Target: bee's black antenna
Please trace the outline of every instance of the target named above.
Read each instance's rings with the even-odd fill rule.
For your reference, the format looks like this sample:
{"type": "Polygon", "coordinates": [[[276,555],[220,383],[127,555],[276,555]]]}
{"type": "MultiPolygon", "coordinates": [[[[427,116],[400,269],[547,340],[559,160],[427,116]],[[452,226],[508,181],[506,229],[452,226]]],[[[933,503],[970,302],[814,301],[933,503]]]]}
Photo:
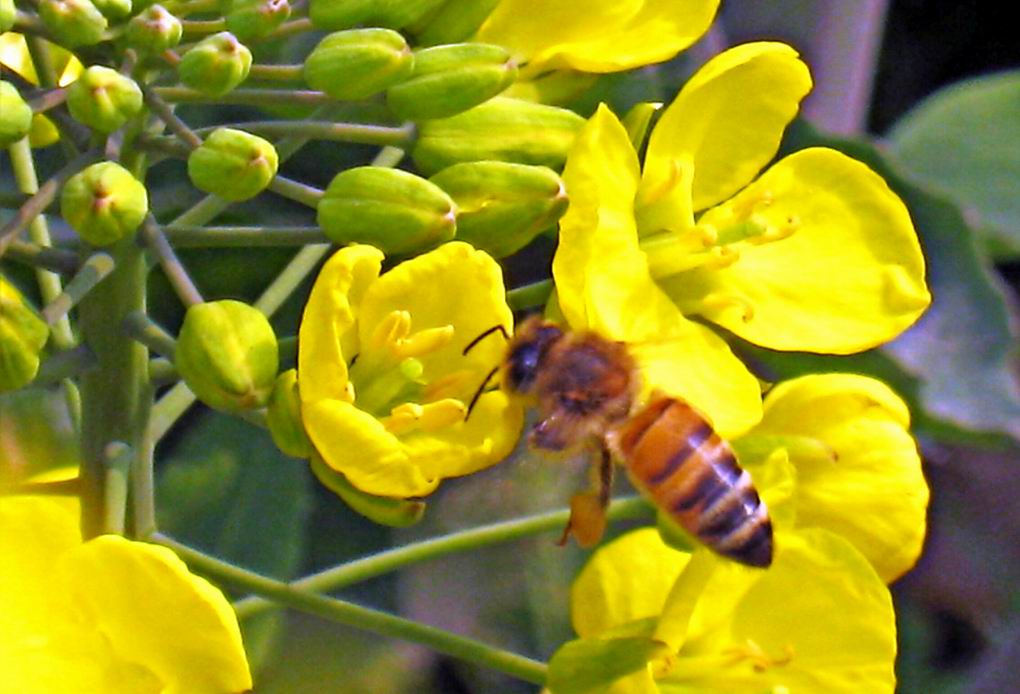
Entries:
{"type": "Polygon", "coordinates": [[[462,351],[462,355],[466,355],[473,348],[486,337],[496,332],[500,332],[505,340],[510,340],[509,336],[506,330],[502,324],[498,324],[484,331],[471,341],[462,351]]]}
{"type": "MultiPolygon", "coordinates": [[[[499,369],[498,365],[492,369],[472,396],[465,415],[465,422],[466,422],[489,382],[499,369]]],[[[494,332],[491,329],[488,333],[494,332]]]]}

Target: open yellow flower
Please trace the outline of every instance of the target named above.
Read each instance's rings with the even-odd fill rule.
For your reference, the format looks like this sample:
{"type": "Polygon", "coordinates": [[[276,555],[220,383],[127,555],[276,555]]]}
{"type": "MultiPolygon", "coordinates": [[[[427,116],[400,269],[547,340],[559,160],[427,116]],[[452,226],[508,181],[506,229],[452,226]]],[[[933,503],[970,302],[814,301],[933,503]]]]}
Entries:
{"type": "Polygon", "coordinates": [[[573,328],[591,328],[633,345],[651,386],[686,399],[706,413],[724,436],[733,436],[752,426],[762,416],[759,384],[717,335],[689,316],[712,322],[749,341],[774,349],[840,353],[859,351],[891,339],[915,321],[930,302],[920,247],[906,208],[880,177],[862,164],[832,149],[807,149],[782,159],[753,181],[754,176],[775,155],[784,129],[811,85],[810,74],[793,49],[778,43],[751,43],[726,51],[710,61],[686,84],[652,131],[643,168],[622,124],[604,105],[581,131],[569,155],[563,178],[572,202],[560,225],[560,243],[553,265],[560,310],[573,328]]]}
{"type": "Polygon", "coordinates": [[[889,591],[868,562],[845,540],[822,529],[782,537],[773,566],[764,572],[721,561],[704,550],[691,555],[665,546],[653,528],[631,532],[600,549],[575,581],[571,594],[572,619],[580,639],[567,643],[551,658],[549,687],[552,694],[668,694],[772,692],[882,693],[894,691],[895,619],[889,591]]]}
{"type": "Polygon", "coordinates": [[[481,333],[498,325],[510,331],[512,322],[499,266],[486,254],[458,241],[404,262],[380,276],[383,254],[371,246],[352,246],[339,250],[320,271],[304,311],[299,334],[298,379],[304,428],[323,461],[361,491],[378,496],[403,498],[423,496],[434,490],[443,478],[467,474],[498,462],[512,451],[523,423],[523,412],[499,391],[483,393],[467,417],[467,405],[501,358],[505,345],[498,335],[481,341],[465,355],[462,350],[481,333]]]}
{"type": "Polygon", "coordinates": [[[510,49],[524,66],[524,75],[535,75],[547,70],[568,69],[592,73],[616,72],[667,60],[695,42],[709,27],[718,7],[718,0],[590,0],[584,3],[573,0],[501,0],[478,32],[477,40],[502,45],[510,49]]]}
{"type": "Polygon", "coordinates": [[[797,528],[824,527],[849,540],[869,560],[886,583],[893,581],[913,566],[920,554],[924,540],[929,493],[916,444],[909,432],[910,417],[906,405],[889,387],[873,378],[850,374],[825,374],[800,377],[778,384],[765,395],[763,421],[733,443],[744,466],[757,480],[767,480],[764,469],[779,450],[795,469],[795,492],[792,497],[797,528]]]}
{"type": "Polygon", "coordinates": [[[184,563],[166,548],[107,535],[82,543],[78,525],[78,502],[70,498],[0,496],[0,691],[40,694],[92,694],[99,691],[121,694],[220,694],[245,692],[253,686],[236,618],[223,593],[203,579],[190,573],[184,563]]]}

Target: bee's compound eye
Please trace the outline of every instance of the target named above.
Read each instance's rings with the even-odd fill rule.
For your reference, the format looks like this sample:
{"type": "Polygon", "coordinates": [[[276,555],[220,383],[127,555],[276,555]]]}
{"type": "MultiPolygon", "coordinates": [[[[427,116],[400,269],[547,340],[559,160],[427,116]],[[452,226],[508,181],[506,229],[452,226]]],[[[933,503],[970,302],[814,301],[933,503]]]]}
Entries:
{"type": "Polygon", "coordinates": [[[524,343],[515,348],[509,357],[506,384],[513,392],[527,392],[534,383],[539,365],[542,350],[540,345],[535,343],[524,343]]]}

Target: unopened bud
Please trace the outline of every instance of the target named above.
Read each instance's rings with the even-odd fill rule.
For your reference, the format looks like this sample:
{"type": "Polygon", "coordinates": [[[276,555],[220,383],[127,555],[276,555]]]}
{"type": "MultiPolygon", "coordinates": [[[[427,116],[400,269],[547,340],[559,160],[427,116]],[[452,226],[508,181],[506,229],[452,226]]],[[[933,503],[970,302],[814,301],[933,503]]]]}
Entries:
{"type": "Polygon", "coordinates": [[[278,346],[274,331],[264,313],[247,304],[231,299],[193,305],[188,310],[178,337],[174,357],[178,372],[195,395],[209,406],[227,412],[237,412],[265,406],[273,389],[278,367],[278,346]]]}
{"type": "Polygon", "coordinates": [[[566,212],[568,200],[562,181],[554,171],[545,167],[499,162],[486,161],[458,164],[447,168],[430,179],[451,196],[457,207],[457,238],[467,242],[497,258],[511,255],[534,239],[540,232],[554,224],[566,212]]]}
{"type": "Polygon", "coordinates": [[[141,110],[143,103],[141,90],[132,79],[110,68],[99,66],[91,66],[84,71],[68,89],[67,96],[67,105],[71,114],[75,119],[101,133],[111,133],[124,125],[128,119],[138,114],[141,110]]]}
{"type": "Polygon", "coordinates": [[[444,0],[342,0],[311,0],[309,14],[311,21],[317,28],[332,31],[364,25],[399,29],[420,20],[438,7],[444,0]]]}
{"type": "Polygon", "coordinates": [[[43,22],[59,43],[71,47],[96,44],[102,40],[103,34],[107,28],[107,20],[90,0],[42,0],[39,5],[38,13],[43,22]]]}
{"type": "Polygon", "coordinates": [[[267,419],[270,432],[274,442],[281,451],[290,456],[297,458],[307,458],[312,455],[313,448],[305,432],[302,420],[296,369],[290,369],[278,375],[268,402],[267,419]]]}
{"type": "Polygon", "coordinates": [[[16,18],[16,9],[13,0],[0,0],[0,33],[6,32],[12,28],[16,18]]]}
{"type": "Polygon", "coordinates": [[[336,32],[325,37],[306,59],[304,66],[304,77],[307,84],[314,89],[319,90],[338,100],[358,100],[368,98],[404,80],[412,73],[414,59],[406,40],[397,32],[386,29],[373,28],[336,32]]]}
{"type": "Polygon", "coordinates": [[[252,63],[252,55],[248,48],[238,41],[234,35],[228,32],[221,32],[203,39],[183,56],[178,67],[179,78],[186,85],[207,95],[218,96],[226,94],[246,79],[252,63]]]}
{"type": "Polygon", "coordinates": [[[0,392],[16,389],[28,384],[35,378],[40,362],[40,355],[49,335],[49,328],[16,288],[0,274],[0,392]]]}
{"type": "Polygon", "coordinates": [[[162,6],[157,4],[151,6],[130,20],[127,25],[126,34],[126,39],[129,46],[143,52],[156,54],[178,45],[181,39],[182,31],[182,22],[162,6]]]}
{"type": "Polygon", "coordinates": [[[0,149],[24,138],[30,130],[32,122],[32,108],[27,104],[13,85],[4,81],[0,81],[0,149]]]}
{"type": "Polygon", "coordinates": [[[389,254],[399,254],[426,249],[453,238],[456,228],[454,203],[449,196],[433,183],[408,172],[386,168],[366,166],[345,170],[335,176],[318,205],[317,219],[327,236],[338,243],[356,242],[370,244],[389,254]]]}
{"type": "Polygon", "coordinates": [[[262,138],[243,131],[227,128],[219,128],[206,139],[201,146],[192,151],[188,159],[188,174],[193,184],[202,191],[214,194],[228,201],[237,202],[250,199],[266,188],[276,174],[278,166],[278,155],[272,144],[262,138]]]}
{"type": "Polygon", "coordinates": [[[484,160],[497,160],[559,168],[565,163],[567,153],[578,131],[585,121],[582,117],[567,109],[503,97],[496,97],[480,105],[449,118],[426,121],[420,124],[418,140],[411,155],[419,169],[429,175],[457,163],[484,160]]]}
{"type": "Polygon", "coordinates": [[[355,487],[340,473],[328,466],[316,453],[310,459],[311,470],[323,485],[338,495],[354,511],[378,524],[394,527],[408,527],[418,522],[423,517],[426,505],[424,501],[371,495],[355,487]]]}
{"type": "Polygon", "coordinates": [[[455,43],[467,40],[473,36],[500,0],[446,0],[446,2],[415,31],[418,44],[426,46],[455,43]]]}
{"type": "Polygon", "coordinates": [[[104,161],[92,165],[71,177],[65,184],[61,196],[61,213],[65,221],[86,241],[95,246],[109,245],[135,232],[142,222],[148,210],[148,198],[145,186],[116,162],[104,161]]]}
{"type": "Polygon", "coordinates": [[[265,37],[277,28],[290,16],[291,8],[288,0],[233,0],[230,11],[226,15],[226,28],[242,40],[253,40],[265,37]]]}
{"type": "Polygon", "coordinates": [[[130,16],[132,11],[132,0],[91,0],[97,9],[109,20],[116,21],[130,16]]]}
{"type": "Polygon", "coordinates": [[[400,118],[414,121],[449,117],[482,103],[502,92],[514,82],[517,76],[517,66],[506,49],[500,46],[477,43],[465,43],[429,48],[415,53],[413,72],[407,80],[387,89],[387,102],[391,110],[400,118]]]}

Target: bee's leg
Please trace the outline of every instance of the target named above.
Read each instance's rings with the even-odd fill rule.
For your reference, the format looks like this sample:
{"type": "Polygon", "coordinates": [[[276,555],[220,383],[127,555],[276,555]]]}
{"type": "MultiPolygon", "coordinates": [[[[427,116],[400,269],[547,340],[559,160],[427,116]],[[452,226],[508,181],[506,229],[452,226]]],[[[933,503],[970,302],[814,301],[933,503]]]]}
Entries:
{"type": "Polygon", "coordinates": [[[570,535],[574,536],[580,546],[586,548],[595,546],[603,535],[607,524],[606,511],[610,500],[613,478],[613,466],[609,450],[602,444],[601,449],[601,458],[593,480],[596,488],[573,496],[571,500],[571,515],[558,544],[565,544],[570,535]]]}

